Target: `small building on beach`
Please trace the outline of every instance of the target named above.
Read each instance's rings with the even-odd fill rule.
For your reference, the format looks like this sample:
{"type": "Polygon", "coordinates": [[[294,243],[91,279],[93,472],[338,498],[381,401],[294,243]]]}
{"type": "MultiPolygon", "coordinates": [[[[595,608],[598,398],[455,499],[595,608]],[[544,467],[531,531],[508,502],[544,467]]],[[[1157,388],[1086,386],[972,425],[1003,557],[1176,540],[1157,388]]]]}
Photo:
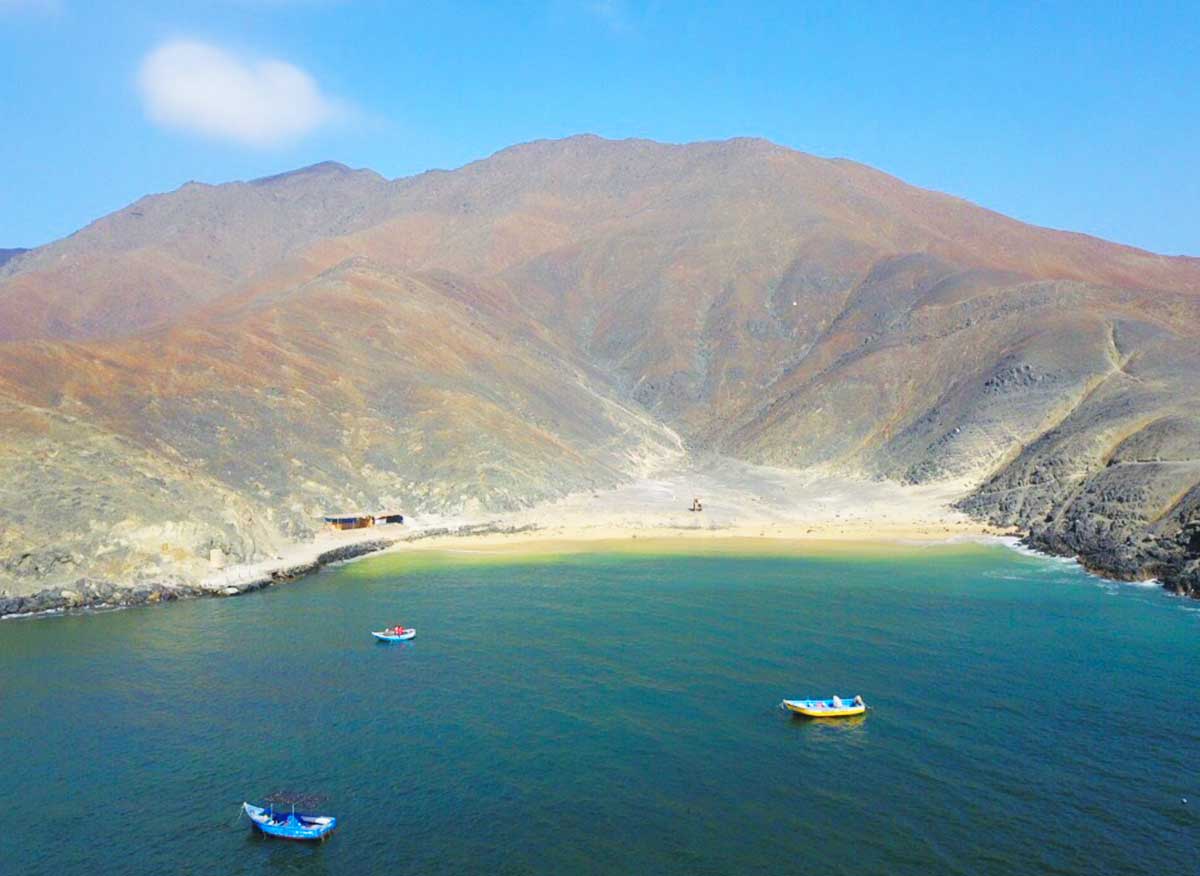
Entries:
{"type": "Polygon", "coordinates": [[[372,527],[377,525],[394,524],[403,524],[405,520],[403,513],[392,511],[372,515],[359,513],[349,514],[330,514],[323,517],[324,523],[331,528],[338,530],[348,530],[372,527]]]}
{"type": "Polygon", "coordinates": [[[346,530],[372,527],[376,521],[372,515],[356,514],[336,514],[334,515],[326,515],[323,519],[326,525],[338,530],[346,530]]]}

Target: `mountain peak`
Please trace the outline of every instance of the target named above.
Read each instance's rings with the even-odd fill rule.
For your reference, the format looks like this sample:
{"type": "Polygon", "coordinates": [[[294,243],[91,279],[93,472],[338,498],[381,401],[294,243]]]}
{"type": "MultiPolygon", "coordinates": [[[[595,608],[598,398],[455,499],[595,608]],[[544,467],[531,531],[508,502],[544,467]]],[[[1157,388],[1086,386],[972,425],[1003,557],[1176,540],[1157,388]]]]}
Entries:
{"type": "Polygon", "coordinates": [[[292,180],[298,178],[346,176],[362,172],[374,173],[372,171],[356,170],[336,161],[327,160],[289,171],[250,180],[250,185],[269,185],[292,180]]]}
{"type": "Polygon", "coordinates": [[[675,143],[636,137],[610,138],[590,132],[585,132],[560,138],[542,138],[512,145],[496,152],[493,157],[508,155],[565,153],[584,154],[607,151],[625,151],[633,149],[668,152],[706,147],[728,150],[758,151],[791,150],[760,137],[737,137],[720,140],[675,143]]]}
{"type": "Polygon", "coordinates": [[[25,248],[0,248],[0,267],[29,250],[25,248]]]}

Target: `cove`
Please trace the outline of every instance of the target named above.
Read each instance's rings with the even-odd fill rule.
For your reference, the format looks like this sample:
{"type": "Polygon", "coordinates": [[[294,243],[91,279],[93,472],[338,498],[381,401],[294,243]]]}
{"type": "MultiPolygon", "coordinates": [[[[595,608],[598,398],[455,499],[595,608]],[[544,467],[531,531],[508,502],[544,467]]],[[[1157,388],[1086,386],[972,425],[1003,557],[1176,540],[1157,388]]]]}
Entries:
{"type": "Polygon", "coordinates": [[[321,572],[303,581],[239,598],[0,623],[0,801],[7,816],[0,849],[4,873],[371,873],[395,868],[414,873],[1117,873],[1192,872],[1200,862],[1200,728],[1197,718],[1199,606],[1157,591],[1100,581],[1071,565],[993,547],[851,551],[826,555],[639,550],[485,559],[445,554],[383,556],[321,572]],[[326,844],[309,847],[262,839],[236,818],[238,806],[283,787],[320,795],[341,826],[326,844]],[[804,722],[777,709],[781,697],[861,693],[874,708],[865,719],[846,723],[804,722]],[[411,644],[376,645],[368,632],[397,621],[419,629],[411,644]]]}

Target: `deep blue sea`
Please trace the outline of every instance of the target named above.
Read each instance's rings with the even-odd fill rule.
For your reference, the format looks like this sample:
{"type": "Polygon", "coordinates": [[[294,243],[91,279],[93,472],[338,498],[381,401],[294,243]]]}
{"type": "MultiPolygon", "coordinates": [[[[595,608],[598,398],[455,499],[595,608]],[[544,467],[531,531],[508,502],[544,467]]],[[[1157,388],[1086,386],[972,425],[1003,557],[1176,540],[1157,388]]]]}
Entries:
{"type": "Polygon", "coordinates": [[[1156,590],[1103,582],[1070,565],[994,547],[971,546],[805,556],[594,553],[486,562],[449,555],[385,556],[328,570],[302,581],[240,598],[0,623],[0,872],[4,874],[1008,874],[1194,874],[1200,872],[1200,607],[1156,590]],[[239,804],[283,789],[318,795],[341,828],[323,845],[264,839],[237,817],[239,804]],[[778,710],[781,698],[861,693],[874,709],[862,720],[811,723],[778,710]],[[377,645],[368,632],[396,620],[419,629],[411,644],[377,645]]]}

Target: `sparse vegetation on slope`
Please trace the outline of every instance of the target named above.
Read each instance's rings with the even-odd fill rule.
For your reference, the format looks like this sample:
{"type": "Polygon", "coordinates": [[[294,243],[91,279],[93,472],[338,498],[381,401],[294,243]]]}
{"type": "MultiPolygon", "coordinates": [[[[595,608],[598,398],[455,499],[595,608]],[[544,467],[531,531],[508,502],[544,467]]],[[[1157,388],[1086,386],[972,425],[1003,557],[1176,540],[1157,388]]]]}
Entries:
{"type": "Polygon", "coordinates": [[[619,482],[687,449],[785,467],[811,467],[919,484],[953,479],[980,485],[962,504],[974,515],[1027,530],[1039,546],[1082,554],[1096,568],[1127,577],[1158,575],[1176,589],[1200,591],[1200,405],[1200,263],[1024,225],[946,195],[923,191],[852,162],[824,160],[751,139],[681,146],[582,137],[521,145],[461,169],[394,181],[328,164],[252,183],[185,187],[148,198],[0,268],[0,400],[6,412],[0,470],[10,497],[0,522],[0,588],[13,592],[82,578],[195,574],[212,546],[248,561],[308,532],[322,510],[396,503],[412,511],[497,510],[619,482]]]}

